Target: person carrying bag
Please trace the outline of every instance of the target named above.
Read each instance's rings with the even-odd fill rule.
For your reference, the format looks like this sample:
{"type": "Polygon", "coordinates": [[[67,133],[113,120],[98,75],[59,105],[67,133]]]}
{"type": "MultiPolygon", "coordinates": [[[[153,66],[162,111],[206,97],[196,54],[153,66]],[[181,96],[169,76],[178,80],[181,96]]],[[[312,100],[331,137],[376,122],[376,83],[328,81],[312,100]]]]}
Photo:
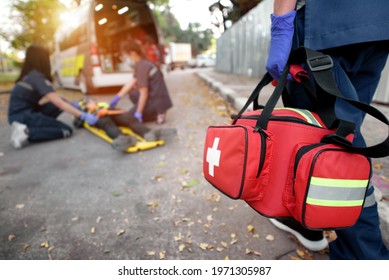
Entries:
{"type": "MultiPolygon", "coordinates": [[[[273,80],[271,73],[266,74],[255,89],[240,112],[236,115],[230,125],[216,125],[208,128],[204,150],[204,161],[203,170],[205,178],[215,187],[231,198],[245,200],[251,207],[264,216],[275,218],[274,223],[278,223],[284,219],[291,219],[298,222],[304,230],[342,229],[353,226],[357,221],[362,211],[372,172],[370,158],[389,156],[389,135],[379,144],[363,148],[352,145],[355,129],[355,123],[338,119],[335,114],[335,104],[337,99],[342,100],[389,126],[389,121],[380,111],[371,106],[358,101],[345,98],[340,92],[332,75],[333,62],[330,56],[309,49],[301,48],[292,53],[272,95],[264,107],[258,105],[258,97],[262,88],[273,80]],[[287,104],[289,94],[285,87],[289,73],[290,64],[307,64],[314,83],[308,79],[308,74],[300,67],[292,66],[291,75],[304,86],[315,111],[296,108],[274,108],[282,94],[287,104]],[[252,102],[255,110],[246,112],[252,102]]],[[[322,250],[327,244],[322,237],[319,243],[301,243],[312,250],[322,250]]]]}

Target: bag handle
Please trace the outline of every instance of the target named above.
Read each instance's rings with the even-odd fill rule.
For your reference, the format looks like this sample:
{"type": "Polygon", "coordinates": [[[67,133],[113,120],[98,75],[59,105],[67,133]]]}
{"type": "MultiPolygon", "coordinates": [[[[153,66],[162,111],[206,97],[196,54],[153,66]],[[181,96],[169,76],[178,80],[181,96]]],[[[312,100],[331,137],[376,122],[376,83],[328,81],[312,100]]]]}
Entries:
{"type": "MultiPolygon", "coordinates": [[[[358,109],[366,113],[385,124],[389,126],[389,122],[386,116],[379,110],[365,103],[350,99],[344,97],[338,88],[331,69],[333,65],[331,57],[309,49],[303,48],[299,51],[305,50],[308,67],[309,67],[320,90],[318,94],[319,101],[319,105],[321,104],[325,106],[319,106],[323,111],[318,113],[323,115],[323,121],[328,120],[328,115],[330,111],[335,117],[334,108],[335,102],[337,98],[344,100],[358,109]],[[329,94],[333,98],[328,98],[329,94]],[[320,64],[324,63],[324,67],[320,64]],[[324,61],[319,61],[323,59],[324,61]]],[[[326,142],[331,142],[345,147],[353,152],[374,158],[389,156],[389,132],[386,139],[380,143],[369,147],[354,147],[350,142],[345,142],[343,138],[350,132],[350,123],[341,119],[335,134],[327,136],[323,141],[326,142]]]]}
{"type": "Polygon", "coordinates": [[[253,101],[254,103],[254,110],[255,110],[259,109],[258,100],[259,95],[262,89],[267,85],[272,82],[273,79],[271,75],[267,72],[255,88],[248,99],[245,104],[237,115],[232,117],[233,120],[232,124],[234,125],[236,122],[248,108],[253,101]]]}
{"type": "Polygon", "coordinates": [[[337,119],[334,112],[334,106],[336,98],[344,100],[358,109],[370,115],[376,119],[389,126],[389,122],[385,115],[375,108],[367,104],[354,100],[346,98],[342,95],[337,86],[332,71],[333,63],[331,57],[323,54],[319,52],[304,48],[300,48],[290,54],[291,56],[281,76],[273,93],[266,104],[261,115],[259,115],[255,128],[257,131],[267,129],[271,114],[275,107],[285,88],[287,76],[290,68],[290,64],[299,64],[303,63],[305,58],[307,64],[311,71],[319,89],[317,93],[319,102],[318,110],[319,115],[323,116],[329,124],[325,123],[331,128],[339,124],[335,134],[329,135],[323,139],[323,142],[329,142],[337,144],[346,148],[352,152],[375,158],[389,156],[389,131],[386,139],[380,143],[369,147],[355,147],[344,139],[345,136],[354,130],[354,124],[347,121],[337,119]]]}

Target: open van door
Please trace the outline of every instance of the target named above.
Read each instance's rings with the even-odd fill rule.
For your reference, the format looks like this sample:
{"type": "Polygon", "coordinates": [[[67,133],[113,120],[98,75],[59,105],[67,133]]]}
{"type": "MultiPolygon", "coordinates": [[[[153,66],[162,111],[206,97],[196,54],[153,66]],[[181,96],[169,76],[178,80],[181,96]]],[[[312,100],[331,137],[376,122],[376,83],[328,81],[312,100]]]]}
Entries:
{"type": "Polygon", "coordinates": [[[80,89],[84,94],[93,93],[101,89],[105,90],[120,87],[130,80],[132,75],[132,68],[121,59],[120,48],[121,43],[127,40],[137,40],[144,49],[145,54],[153,54],[151,58],[157,65],[163,60],[162,53],[160,31],[154,16],[146,0],[95,0],[86,2],[71,12],[72,21],[61,26],[55,35],[55,47],[53,71],[59,82],[63,87],[80,89]]]}

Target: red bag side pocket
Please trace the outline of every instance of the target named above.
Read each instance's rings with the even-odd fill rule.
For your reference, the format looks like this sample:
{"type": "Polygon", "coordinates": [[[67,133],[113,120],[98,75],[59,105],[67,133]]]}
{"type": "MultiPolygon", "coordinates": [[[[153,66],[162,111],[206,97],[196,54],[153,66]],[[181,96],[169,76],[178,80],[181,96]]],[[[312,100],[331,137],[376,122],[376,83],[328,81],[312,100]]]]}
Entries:
{"type": "Polygon", "coordinates": [[[259,199],[262,193],[258,181],[265,162],[266,144],[266,137],[260,132],[254,131],[253,127],[248,127],[240,125],[225,125],[221,126],[210,126],[207,131],[203,157],[203,171],[205,179],[221,192],[233,199],[240,199],[244,200],[251,199],[259,199]]]}
{"type": "Polygon", "coordinates": [[[330,144],[315,144],[313,145],[300,145],[296,155],[294,169],[294,181],[293,190],[295,198],[295,206],[291,211],[294,217],[306,227],[313,229],[322,229],[343,228],[351,226],[356,222],[360,215],[364,202],[365,195],[368,187],[371,173],[371,164],[369,159],[362,155],[351,153],[337,146],[330,144]]]}

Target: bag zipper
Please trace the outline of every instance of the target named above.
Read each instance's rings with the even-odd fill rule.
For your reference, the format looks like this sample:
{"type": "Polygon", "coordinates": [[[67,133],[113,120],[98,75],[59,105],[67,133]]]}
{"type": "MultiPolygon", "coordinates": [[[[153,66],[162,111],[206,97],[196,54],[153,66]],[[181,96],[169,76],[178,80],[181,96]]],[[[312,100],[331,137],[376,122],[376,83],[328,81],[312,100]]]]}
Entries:
{"type": "Polygon", "coordinates": [[[294,180],[296,177],[297,165],[298,167],[299,162],[304,155],[310,151],[316,148],[327,144],[323,143],[316,143],[314,144],[313,144],[301,147],[297,152],[296,154],[294,166],[294,178],[293,176],[294,180]]]}
{"type": "Polygon", "coordinates": [[[259,178],[259,176],[261,172],[265,161],[266,155],[266,140],[267,136],[266,134],[263,130],[259,130],[261,131],[258,131],[260,135],[261,144],[260,151],[260,159],[257,173],[256,178],[259,178]]]}
{"type": "MultiPolygon", "coordinates": [[[[302,124],[315,127],[316,128],[318,128],[325,129],[325,128],[318,126],[314,124],[309,123],[305,121],[295,117],[283,116],[274,116],[270,117],[270,120],[275,121],[285,121],[295,123],[302,124]]],[[[258,116],[241,116],[240,119],[246,119],[253,120],[257,120],[258,116]]],[[[232,119],[234,119],[234,116],[232,116],[232,119]]]]}

